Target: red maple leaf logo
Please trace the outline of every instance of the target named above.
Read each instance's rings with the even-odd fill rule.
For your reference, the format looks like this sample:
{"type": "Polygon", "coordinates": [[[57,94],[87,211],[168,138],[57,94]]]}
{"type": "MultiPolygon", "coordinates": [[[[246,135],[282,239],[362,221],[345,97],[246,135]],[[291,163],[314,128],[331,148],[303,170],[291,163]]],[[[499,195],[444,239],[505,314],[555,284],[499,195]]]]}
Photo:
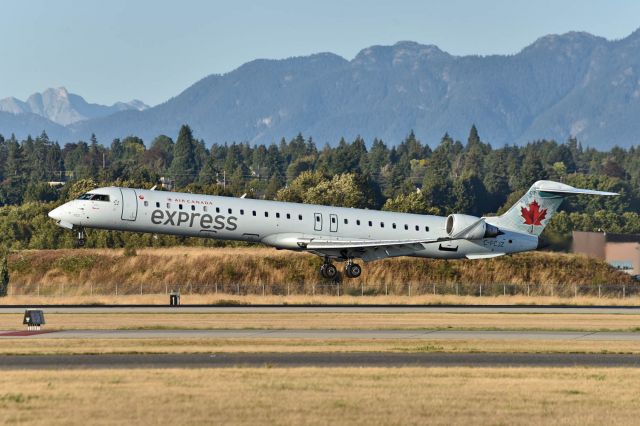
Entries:
{"type": "Polygon", "coordinates": [[[540,206],[535,199],[533,202],[529,204],[529,208],[523,207],[521,209],[521,215],[524,219],[524,224],[535,226],[533,225],[542,225],[541,221],[545,219],[547,211],[547,209],[540,209],[540,206]]]}

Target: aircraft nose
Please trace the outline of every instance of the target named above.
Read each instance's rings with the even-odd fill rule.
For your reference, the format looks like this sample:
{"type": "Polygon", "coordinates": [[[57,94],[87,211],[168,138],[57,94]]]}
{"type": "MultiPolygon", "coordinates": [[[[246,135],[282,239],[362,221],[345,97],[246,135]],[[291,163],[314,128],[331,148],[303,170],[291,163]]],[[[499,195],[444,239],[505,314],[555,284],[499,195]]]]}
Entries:
{"type": "Polygon", "coordinates": [[[49,217],[55,220],[62,220],[62,206],[60,206],[50,211],[48,214],[49,217]]]}

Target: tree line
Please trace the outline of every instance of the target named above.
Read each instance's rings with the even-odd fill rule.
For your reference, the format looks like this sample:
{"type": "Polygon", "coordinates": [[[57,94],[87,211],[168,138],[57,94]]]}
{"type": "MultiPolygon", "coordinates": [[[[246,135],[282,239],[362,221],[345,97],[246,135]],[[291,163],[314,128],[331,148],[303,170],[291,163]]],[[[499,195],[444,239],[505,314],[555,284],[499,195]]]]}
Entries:
{"type": "MultiPolygon", "coordinates": [[[[598,230],[632,233],[640,232],[640,219],[637,213],[640,202],[640,150],[615,148],[607,152],[584,148],[575,137],[561,143],[551,140],[533,141],[524,146],[493,147],[481,139],[475,126],[471,127],[468,137],[464,143],[445,134],[434,148],[418,140],[412,131],[396,146],[375,138],[369,146],[360,136],[349,142],[342,138],[336,146],[317,146],[312,137],[301,136],[269,145],[244,143],[215,143],[208,147],[185,125],[180,128],[175,142],[170,136],[160,135],[148,144],[136,136],[113,140],[109,146],[99,143],[95,137],[61,146],[43,132],[39,137],[22,139],[0,137],[0,243],[13,248],[44,248],[67,247],[73,244],[71,233],[60,231],[46,216],[47,211],[91,188],[113,184],[149,188],[156,185],[180,191],[281,200],[427,214],[465,213],[474,215],[499,214],[515,202],[538,179],[552,179],[581,187],[619,192],[621,197],[577,197],[570,200],[545,231],[547,238],[559,247],[565,246],[571,230],[598,230]],[[65,183],[59,188],[54,182],[65,183]]],[[[101,247],[114,247],[126,245],[219,244],[211,241],[188,241],[175,237],[157,237],[95,231],[89,245],[101,247]]]]}

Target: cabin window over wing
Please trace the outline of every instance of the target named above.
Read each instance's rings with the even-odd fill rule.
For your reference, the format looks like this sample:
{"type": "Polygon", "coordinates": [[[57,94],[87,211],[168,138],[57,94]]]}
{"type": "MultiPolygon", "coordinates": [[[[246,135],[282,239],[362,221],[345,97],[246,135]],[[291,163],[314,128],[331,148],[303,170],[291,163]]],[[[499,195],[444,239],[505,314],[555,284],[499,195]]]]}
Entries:
{"type": "Polygon", "coordinates": [[[331,221],[332,223],[336,223],[337,221],[335,217],[331,217],[331,221]]]}
{"type": "Polygon", "coordinates": [[[405,230],[408,230],[409,228],[407,224],[405,224],[404,227],[405,230]]]}
{"type": "Polygon", "coordinates": [[[298,219],[301,220],[302,220],[302,215],[298,215],[298,219]]]}
{"type": "Polygon", "coordinates": [[[344,224],[348,224],[348,219],[345,218],[344,220],[344,224]]]}
{"type": "Polygon", "coordinates": [[[269,213],[265,211],[264,215],[265,213],[265,217],[268,217],[269,215],[269,213]]]}
{"type": "Polygon", "coordinates": [[[278,212],[276,212],[276,218],[280,218],[280,213],[278,212]]]}
{"type": "Polygon", "coordinates": [[[356,223],[359,227],[360,223],[360,220],[356,220],[356,223]]]}
{"type": "Polygon", "coordinates": [[[380,223],[381,228],[384,228],[384,224],[385,223],[381,222],[380,223]]]}
{"type": "Polygon", "coordinates": [[[287,219],[290,219],[291,217],[289,213],[287,213],[286,216],[287,219]]]}
{"type": "Polygon", "coordinates": [[[257,213],[254,209],[254,211],[252,211],[252,215],[255,216],[257,215],[257,213]]]}
{"type": "Polygon", "coordinates": [[[429,232],[429,227],[427,226],[425,226],[425,231],[428,232],[429,232]]]}
{"type": "Polygon", "coordinates": [[[419,227],[417,224],[415,227],[416,232],[417,231],[419,231],[419,227]]]}
{"type": "Polygon", "coordinates": [[[373,224],[372,221],[368,221],[368,224],[370,227],[374,225],[373,224]]]}
{"type": "Polygon", "coordinates": [[[396,224],[394,223],[392,223],[392,228],[395,229],[396,229],[396,224]]]}

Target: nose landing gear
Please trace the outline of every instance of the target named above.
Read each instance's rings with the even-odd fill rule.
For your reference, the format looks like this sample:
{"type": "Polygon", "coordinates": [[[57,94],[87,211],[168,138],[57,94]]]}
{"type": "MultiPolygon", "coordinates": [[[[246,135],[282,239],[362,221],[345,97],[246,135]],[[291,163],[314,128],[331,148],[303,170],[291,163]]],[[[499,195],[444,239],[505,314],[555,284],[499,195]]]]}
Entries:
{"type": "Polygon", "coordinates": [[[76,247],[83,247],[85,244],[86,236],[85,231],[83,227],[79,227],[81,228],[78,228],[77,233],[76,247]]]}

